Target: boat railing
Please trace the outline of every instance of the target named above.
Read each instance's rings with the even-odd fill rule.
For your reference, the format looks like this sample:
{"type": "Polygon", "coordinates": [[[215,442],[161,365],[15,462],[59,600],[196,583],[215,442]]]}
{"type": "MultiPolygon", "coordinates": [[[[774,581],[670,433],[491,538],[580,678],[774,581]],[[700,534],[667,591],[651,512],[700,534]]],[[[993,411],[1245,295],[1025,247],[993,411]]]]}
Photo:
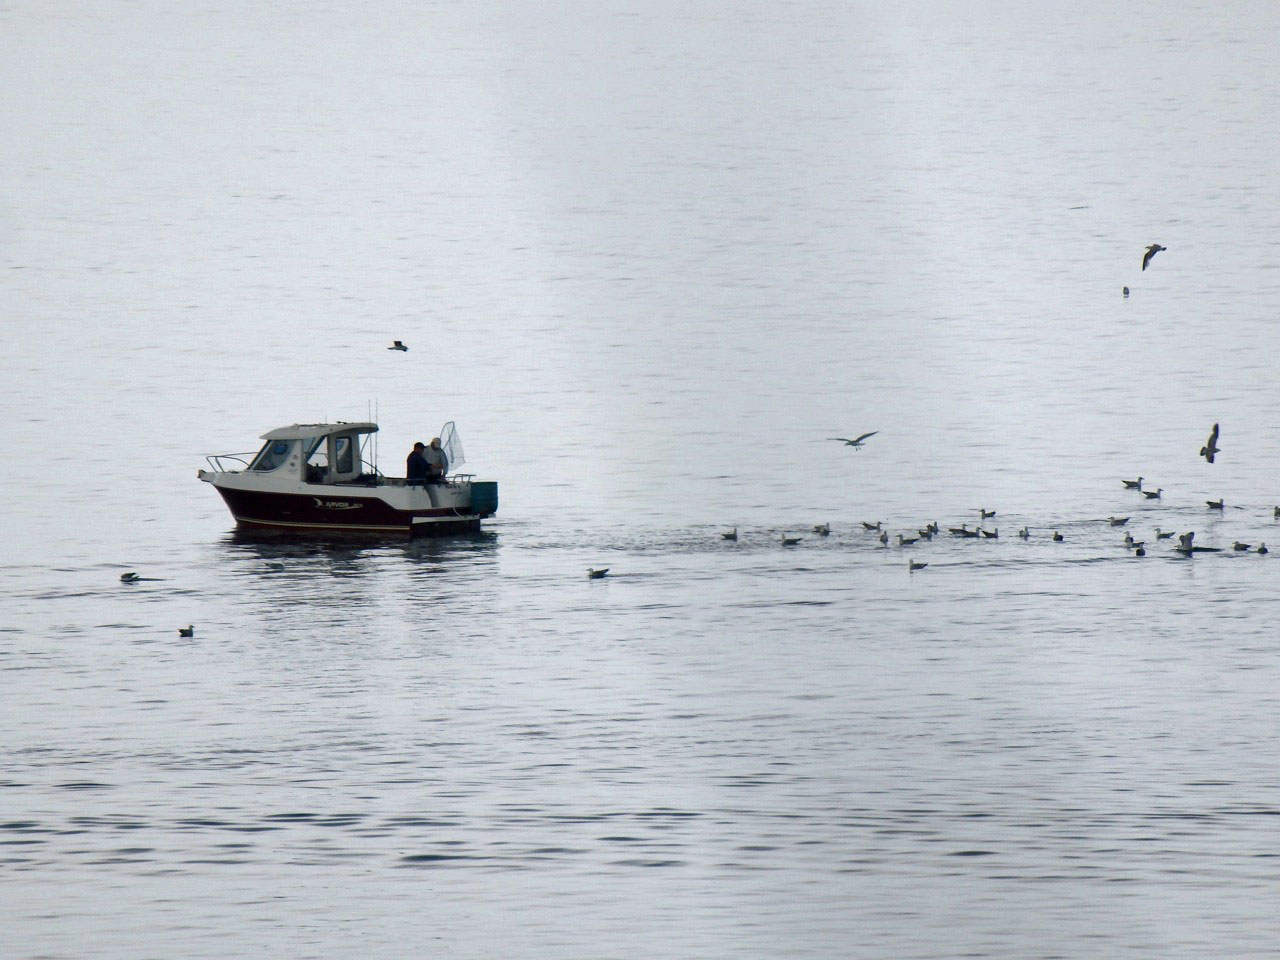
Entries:
{"type": "Polygon", "coordinates": [[[248,468],[250,462],[255,454],[251,452],[233,454],[211,455],[206,457],[206,461],[214,472],[238,472],[248,468]],[[229,464],[239,464],[233,467],[229,464]]]}
{"type": "MultiPolygon", "coordinates": [[[[463,474],[459,473],[448,476],[437,482],[449,486],[460,486],[472,482],[475,476],[474,474],[463,474]]],[[[380,477],[380,485],[403,487],[409,485],[407,478],[389,477],[380,477]]],[[[422,485],[426,481],[416,481],[413,485],[417,486],[422,485]]]]}

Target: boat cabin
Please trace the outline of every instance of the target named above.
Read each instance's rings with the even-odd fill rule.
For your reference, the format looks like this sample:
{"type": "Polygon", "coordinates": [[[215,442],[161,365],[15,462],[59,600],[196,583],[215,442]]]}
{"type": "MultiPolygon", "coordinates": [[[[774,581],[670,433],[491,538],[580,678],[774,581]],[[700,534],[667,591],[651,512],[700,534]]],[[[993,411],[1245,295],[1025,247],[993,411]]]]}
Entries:
{"type": "Polygon", "coordinates": [[[266,442],[248,466],[248,472],[262,475],[274,474],[305,482],[329,484],[356,482],[362,477],[363,469],[361,450],[362,437],[378,432],[378,426],[372,422],[324,424],[298,424],[273,430],[260,436],[266,442]]]}

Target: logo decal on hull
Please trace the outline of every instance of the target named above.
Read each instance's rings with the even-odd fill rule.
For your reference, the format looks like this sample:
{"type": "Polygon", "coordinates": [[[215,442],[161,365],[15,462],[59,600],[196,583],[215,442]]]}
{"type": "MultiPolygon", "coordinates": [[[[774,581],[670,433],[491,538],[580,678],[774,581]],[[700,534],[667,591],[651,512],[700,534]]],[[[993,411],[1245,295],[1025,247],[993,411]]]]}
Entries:
{"type": "Polygon", "coordinates": [[[322,500],[322,499],[313,497],[316,507],[320,508],[342,510],[361,509],[365,505],[361,503],[353,503],[345,501],[322,500]]]}

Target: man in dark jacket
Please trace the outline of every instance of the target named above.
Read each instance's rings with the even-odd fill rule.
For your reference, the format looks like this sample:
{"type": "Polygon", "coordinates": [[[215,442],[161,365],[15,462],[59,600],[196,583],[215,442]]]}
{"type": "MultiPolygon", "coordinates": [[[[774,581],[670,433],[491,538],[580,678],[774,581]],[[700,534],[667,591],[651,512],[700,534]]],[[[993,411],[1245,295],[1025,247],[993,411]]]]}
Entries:
{"type": "Polygon", "coordinates": [[[423,484],[430,475],[430,467],[424,453],[425,445],[420,441],[415,443],[413,449],[406,459],[406,476],[408,485],[414,486],[423,484]]]}

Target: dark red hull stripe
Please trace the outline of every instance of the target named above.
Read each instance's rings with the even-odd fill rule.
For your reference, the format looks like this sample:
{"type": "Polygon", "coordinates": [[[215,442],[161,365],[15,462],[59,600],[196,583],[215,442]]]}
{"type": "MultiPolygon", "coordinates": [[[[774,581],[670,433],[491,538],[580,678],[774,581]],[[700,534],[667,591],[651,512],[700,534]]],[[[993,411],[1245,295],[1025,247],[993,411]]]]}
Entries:
{"type": "Polygon", "coordinates": [[[325,497],[240,490],[219,487],[218,491],[238,523],[272,527],[405,532],[412,526],[415,518],[441,522],[457,521],[465,524],[479,521],[477,514],[460,513],[452,508],[436,508],[408,511],[395,509],[380,498],[343,496],[334,492],[325,497]]]}

